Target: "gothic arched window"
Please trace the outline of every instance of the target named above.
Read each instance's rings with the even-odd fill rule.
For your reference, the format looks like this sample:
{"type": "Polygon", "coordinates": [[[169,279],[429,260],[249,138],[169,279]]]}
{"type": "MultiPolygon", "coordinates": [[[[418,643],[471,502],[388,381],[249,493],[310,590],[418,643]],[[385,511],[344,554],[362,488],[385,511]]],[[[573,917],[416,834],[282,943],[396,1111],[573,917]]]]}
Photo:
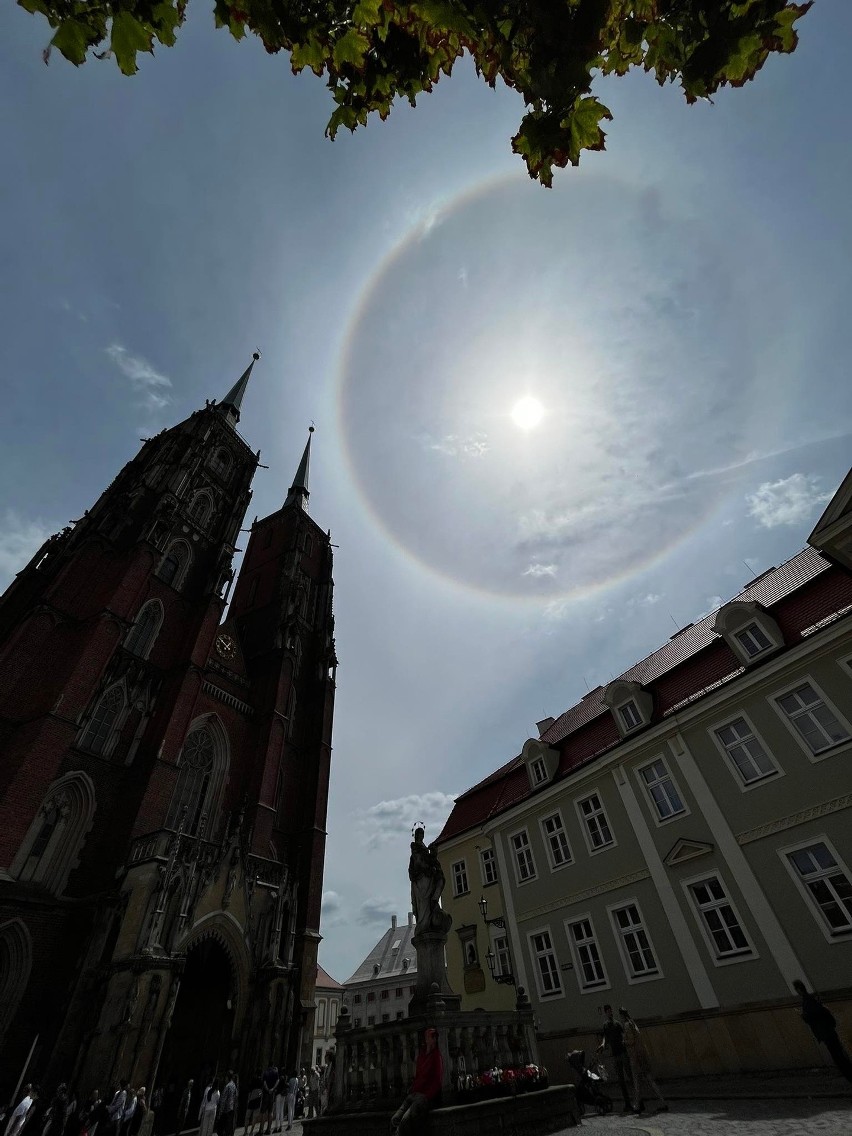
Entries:
{"type": "Polygon", "coordinates": [[[91,826],[96,806],[93,782],[84,771],[74,771],[57,780],[50,788],[12,862],[9,874],[23,882],[39,883],[55,894],[61,894],[71,871],[78,863],[84,840],[91,826]]]}
{"type": "Polygon", "coordinates": [[[32,964],[32,950],[30,934],[24,923],[19,919],[13,919],[0,926],[0,1044],[14,1017],[26,988],[30,975],[32,964]]]}
{"type": "Polygon", "coordinates": [[[122,683],[116,683],[104,692],[97,703],[90,719],[84,730],[79,743],[81,747],[97,754],[107,754],[111,748],[110,744],[121,721],[126,705],[126,695],[122,683]]]}
{"type": "Polygon", "coordinates": [[[182,541],[175,541],[170,545],[163,558],[157,571],[158,578],[177,589],[179,589],[186,575],[191,558],[189,547],[182,541]]]}
{"type": "Polygon", "coordinates": [[[212,455],[209,462],[210,468],[220,477],[224,479],[229,475],[231,464],[231,454],[226,448],[218,448],[212,455]]]}
{"type": "Polygon", "coordinates": [[[125,643],[125,648],[131,653],[141,658],[147,658],[159,631],[163,616],[162,604],[157,600],[152,600],[145,604],[137,615],[136,619],[128,634],[125,643]]]}
{"type": "Polygon", "coordinates": [[[178,777],[166,823],[167,828],[177,829],[183,816],[183,831],[193,835],[198,832],[202,817],[206,817],[206,832],[212,832],[227,763],[227,740],[218,720],[214,717],[189,731],[181,751],[178,777]]]}
{"type": "Polygon", "coordinates": [[[209,520],[213,509],[213,503],[209,495],[205,492],[201,492],[195,498],[190,508],[189,513],[190,519],[199,527],[204,527],[209,520]]]}

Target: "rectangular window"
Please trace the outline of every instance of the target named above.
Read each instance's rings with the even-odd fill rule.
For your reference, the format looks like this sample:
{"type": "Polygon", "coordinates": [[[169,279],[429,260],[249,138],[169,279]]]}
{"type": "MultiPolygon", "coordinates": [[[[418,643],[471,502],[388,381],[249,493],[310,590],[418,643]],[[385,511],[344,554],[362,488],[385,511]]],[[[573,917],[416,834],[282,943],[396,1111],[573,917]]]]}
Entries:
{"type": "Polygon", "coordinates": [[[531,767],[532,776],[534,785],[543,784],[547,779],[547,772],[545,763],[543,759],[537,758],[532,762],[531,767]]]}
{"type": "Polygon", "coordinates": [[[371,991],[366,994],[366,1002],[370,1003],[375,1001],[375,992],[371,991]]]}
{"type": "Polygon", "coordinates": [[[375,1024],[375,1015],[368,1015],[367,1020],[367,1026],[371,1026],[375,1024]]]}
{"type": "Polygon", "coordinates": [[[493,849],[489,848],[481,851],[480,855],[481,865],[481,875],[483,885],[489,885],[497,882],[497,869],[496,858],[493,849]]]}
{"type": "Polygon", "coordinates": [[[386,1022],[390,1021],[390,1014],[388,1013],[383,1013],[381,1018],[382,1022],[386,1022]]]}
{"type": "Polygon", "coordinates": [[[557,868],[572,863],[572,856],[561,814],[557,813],[542,819],[541,824],[552,868],[557,868]]]}
{"type": "Polygon", "coordinates": [[[779,772],[776,767],[753,732],[744,718],[739,718],[724,726],[716,729],[715,733],[732,764],[741,778],[744,784],[750,784],[779,772]]]}
{"type": "Polygon", "coordinates": [[[404,1011],[397,1011],[396,1014],[396,1019],[397,1021],[405,1019],[404,1018],[404,1011]]]}
{"type": "Polygon", "coordinates": [[[534,879],[536,874],[532,850],[527,832],[524,830],[511,836],[511,843],[515,858],[516,871],[519,883],[534,879]]]}
{"type": "Polygon", "coordinates": [[[596,792],[576,803],[586,829],[590,850],[595,851],[613,844],[614,840],[600,797],[596,792]]]}
{"type": "Polygon", "coordinates": [[[658,974],[659,970],[649,937],[638,908],[635,904],[627,904],[622,907],[613,909],[612,916],[616,932],[620,940],[629,977],[640,978],[658,974]]]}
{"type": "Polygon", "coordinates": [[[834,714],[819,696],[811,684],[806,682],[794,690],[777,698],[777,703],[813,753],[817,754],[846,739],[850,736],[834,714]]]}
{"type": "Polygon", "coordinates": [[[467,893],[469,889],[466,870],[466,862],[463,860],[452,864],[451,868],[454,890],[454,894],[457,896],[467,893]]]}
{"type": "Polygon", "coordinates": [[[583,918],[568,924],[568,932],[576,959],[578,978],[581,989],[591,989],[606,985],[607,980],[591,920],[587,918],[583,918]]]}
{"type": "Polygon", "coordinates": [[[395,998],[401,998],[403,995],[403,990],[401,987],[395,989],[395,993],[394,994],[395,998]]]}
{"type": "Polygon", "coordinates": [[[752,950],[735,912],[718,877],[713,876],[689,885],[695,905],[712,944],[715,957],[719,959],[751,954],[752,950]]]}
{"type": "Polygon", "coordinates": [[[354,1027],[357,1028],[361,1026],[361,1018],[359,1017],[355,1017],[353,1021],[354,1027]]]}
{"type": "Polygon", "coordinates": [[[493,947],[496,960],[495,967],[495,974],[500,975],[507,975],[512,973],[511,958],[508,942],[508,937],[505,935],[495,935],[493,941],[493,947]]]}
{"type": "Polygon", "coordinates": [[[765,651],[774,646],[758,623],[752,623],[742,630],[735,633],[735,637],[750,659],[765,651]]]}
{"type": "Polygon", "coordinates": [[[338,1016],[338,1004],[336,1001],[332,1001],[329,1006],[329,1029],[334,1029],[336,1025],[338,1016]]]}
{"type": "Polygon", "coordinates": [[[326,1008],[326,1001],[323,999],[318,1001],[317,1008],[316,1023],[318,1028],[324,1028],[325,1024],[326,1008]]]}
{"type": "Polygon", "coordinates": [[[362,1001],[362,996],[359,992],[353,995],[353,1002],[356,1004],[360,1004],[362,1001]]]}
{"type": "Polygon", "coordinates": [[[790,863],[801,880],[816,909],[832,934],[852,932],[852,884],[849,877],[824,842],[819,842],[786,854],[790,863]]]}
{"type": "Polygon", "coordinates": [[[628,730],[638,727],[642,724],[642,718],[634,701],[630,700],[618,708],[624,728],[628,730]]]}
{"type": "Polygon", "coordinates": [[[389,997],[389,989],[382,989],[380,992],[380,998],[383,1000],[387,1000],[389,997]]]}
{"type": "Polygon", "coordinates": [[[541,997],[561,993],[561,983],[557,961],[553,948],[549,931],[545,930],[529,935],[541,997]]]}
{"type": "Polygon", "coordinates": [[[677,791],[673,780],[663,760],[657,759],[641,769],[640,774],[656,811],[659,820],[666,820],[678,814],[686,811],[677,791]]]}

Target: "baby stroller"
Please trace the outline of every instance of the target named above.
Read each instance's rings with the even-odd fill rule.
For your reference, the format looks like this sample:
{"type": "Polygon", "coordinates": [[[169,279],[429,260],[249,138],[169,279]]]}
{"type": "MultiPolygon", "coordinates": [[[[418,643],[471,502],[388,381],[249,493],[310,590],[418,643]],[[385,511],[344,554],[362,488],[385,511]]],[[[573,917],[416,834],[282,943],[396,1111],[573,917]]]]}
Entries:
{"type": "Polygon", "coordinates": [[[611,1112],[613,1107],[611,1099],[601,1088],[602,1077],[600,1073],[592,1072],[586,1065],[586,1058],[585,1051],[575,1050],[567,1054],[568,1063],[577,1074],[576,1096],[582,1117],[586,1107],[595,1109],[598,1114],[602,1116],[611,1112]]]}

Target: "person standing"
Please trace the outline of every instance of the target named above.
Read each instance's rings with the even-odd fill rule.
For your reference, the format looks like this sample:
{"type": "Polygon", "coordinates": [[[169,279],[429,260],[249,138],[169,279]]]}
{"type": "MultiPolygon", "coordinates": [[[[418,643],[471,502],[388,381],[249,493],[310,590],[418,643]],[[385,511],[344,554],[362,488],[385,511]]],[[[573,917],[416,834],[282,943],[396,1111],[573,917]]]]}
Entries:
{"type": "Polygon", "coordinates": [[[23,1098],[11,1113],[6,1129],[5,1136],[18,1136],[22,1129],[33,1105],[38,1098],[38,1090],[30,1085],[23,1098]]]}
{"type": "Polygon", "coordinates": [[[443,1082],[443,1062],[438,1045],[438,1034],[436,1029],[428,1028],[424,1035],[424,1047],[418,1054],[415,1069],[415,1075],[408,1094],[391,1119],[391,1130],[402,1136],[406,1136],[414,1122],[428,1110],[440,1094],[443,1082]]]}
{"type": "Polygon", "coordinates": [[[608,1004],[604,1006],[605,1020],[602,1031],[602,1040],[598,1048],[599,1053],[608,1047],[615,1068],[624,1102],[623,1113],[630,1113],[634,1111],[629,1092],[628,1085],[632,1080],[630,1061],[626,1048],[624,1026],[614,1018],[612,1006],[608,1004]]]}
{"type": "Polygon", "coordinates": [[[175,1136],[181,1136],[184,1127],[191,1108],[194,1082],[194,1079],[189,1079],[179,1101],[177,1115],[176,1131],[175,1136]]]}
{"type": "Polygon", "coordinates": [[[255,1120],[260,1110],[262,1101],[262,1076],[259,1071],[249,1083],[247,1097],[246,1107],[245,1136],[252,1136],[255,1120]]]}
{"type": "Polygon", "coordinates": [[[135,1106],[127,1130],[127,1136],[138,1136],[143,1122],[148,1109],[145,1086],[141,1086],[136,1092],[135,1097],[135,1106]]]}
{"type": "Polygon", "coordinates": [[[229,1070],[219,1104],[218,1136],[234,1136],[238,1095],[237,1087],[233,1070],[229,1070]]]}
{"type": "Polygon", "coordinates": [[[214,1077],[211,1082],[202,1094],[199,1111],[199,1136],[213,1136],[220,1096],[218,1078],[214,1077]]]}
{"type": "Polygon", "coordinates": [[[122,1114],[119,1132],[121,1136],[128,1136],[129,1130],[136,1110],[137,1098],[136,1092],[132,1088],[128,1090],[127,1100],[122,1114]]]}
{"type": "Polygon", "coordinates": [[[808,992],[802,980],[795,980],[792,987],[801,996],[801,1016],[812,1032],[816,1040],[826,1047],[837,1069],[847,1080],[852,1081],[852,1060],[846,1051],[837,1033],[836,1019],[816,994],[808,992]]]}
{"type": "Polygon", "coordinates": [[[109,1136],[119,1136],[119,1130],[128,1098],[129,1082],[122,1080],[107,1109],[107,1115],[109,1136]]]}
{"type": "Polygon", "coordinates": [[[321,1081],[320,1068],[316,1066],[311,1069],[308,1079],[308,1086],[306,1110],[306,1117],[309,1119],[316,1118],[319,1114],[319,1105],[321,1081]]]}
{"type": "Polygon", "coordinates": [[[624,1031],[624,1037],[633,1079],[633,1107],[638,1114],[645,1111],[644,1103],[641,1093],[641,1081],[645,1081],[658,1102],[657,1111],[668,1111],[668,1105],[651,1073],[649,1058],[639,1028],[626,1008],[622,1006],[618,1011],[624,1031]]]}
{"type": "Polygon", "coordinates": [[[273,1132],[279,1132],[283,1130],[284,1126],[284,1119],[286,1107],[286,1095],[287,1089],[286,1082],[283,1076],[278,1081],[275,1090],[273,1104],[273,1132]]]}
{"type": "Polygon", "coordinates": [[[262,1091],[260,1124],[261,1134],[263,1131],[264,1117],[266,1117],[266,1130],[267,1136],[271,1133],[273,1105],[279,1082],[279,1073],[277,1067],[270,1065],[262,1075],[262,1091]]]}

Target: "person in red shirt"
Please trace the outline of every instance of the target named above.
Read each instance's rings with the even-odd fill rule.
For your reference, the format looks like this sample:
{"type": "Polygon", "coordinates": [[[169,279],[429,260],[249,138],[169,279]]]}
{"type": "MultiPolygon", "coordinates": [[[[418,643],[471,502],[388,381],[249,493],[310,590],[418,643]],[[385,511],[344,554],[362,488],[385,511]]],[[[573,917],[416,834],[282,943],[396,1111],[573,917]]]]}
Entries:
{"type": "Polygon", "coordinates": [[[443,1080],[443,1062],[438,1046],[437,1029],[430,1028],[425,1031],[425,1048],[418,1053],[413,1082],[407,1096],[391,1119],[391,1131],[401,1136],[409,1132],[413,1123],[428,1110],[441,1091],[443,1080]]]}

